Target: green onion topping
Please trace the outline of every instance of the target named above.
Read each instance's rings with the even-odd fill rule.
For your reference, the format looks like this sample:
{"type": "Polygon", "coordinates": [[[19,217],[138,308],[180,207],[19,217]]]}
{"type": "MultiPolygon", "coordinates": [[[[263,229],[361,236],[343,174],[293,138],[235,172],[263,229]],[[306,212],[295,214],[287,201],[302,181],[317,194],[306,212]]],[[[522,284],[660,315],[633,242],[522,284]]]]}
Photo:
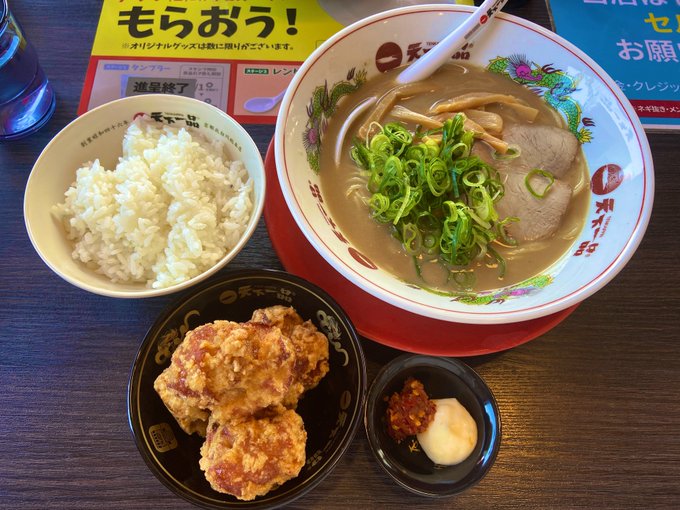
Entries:
{"type": "MultiPolygon", "coordinates": [[[[475,133],[463,129],[465,115],[458,114],[444,122],[441,128],[411,134],[401,123],[392,122],[380,127],[379,132],[364,141],[355,139],[350,156],[367,173],[367,188],[371,194],[368,203],[373,218],[379,222],[393,225],[393,232],[414,259],[419,273],[417,258],[421,254],[438,255],[440,261],[452,266],[467,266],[474,260],[489,258],[503,274],[505,263],[498,253],[488,245],[497,239],[507,245],[513,242],[505,233],[503,227],[511,218],[500,221],[494,205],[503,195],[504,189],[497,171],[470,153],[475,133]]],[[[456,278],[469,279],[469,273],[462,272],[456,278]]]]}
{"type": "Polygon", "coordinates": [[[527,173],[524,180],[527,190],[535,197],[539,199],[543,199],[547,194],[549,190],[553,184],[555,180],[554,175],[544,170],[536,168],[527,173]],[[548,183],[540,193],[533,189],[530,183],[530,180],[533,175],[540,175],[548,179],[548,183]]]}

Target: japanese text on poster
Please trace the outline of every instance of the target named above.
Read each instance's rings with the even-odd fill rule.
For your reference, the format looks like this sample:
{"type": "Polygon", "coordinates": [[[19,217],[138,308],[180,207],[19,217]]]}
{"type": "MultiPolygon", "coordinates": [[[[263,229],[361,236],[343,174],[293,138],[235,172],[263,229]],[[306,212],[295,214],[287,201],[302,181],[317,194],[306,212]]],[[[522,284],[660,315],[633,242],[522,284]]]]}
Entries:
{"type": "Polygon", "coordinates": [[[189,96],[217,106],[241,122],[254,123],[274,123],[282,95],[303,60],[326,39],[344,27],[314,1],[310,0],[104,0],[79,109],[80,113],[117,98],[142,94],[159,93],[189,96]]]}
{"type": "Polygon", "coordinates": [[[555,31],[583,50],[604,68],[630,100],[645,128],[680,129],[680,0],[549,0],[555,31]]]}
{"type": "Polygon", "coordinates": [[[302,61],[325,39],[343,27],[313,1],[295,0],[175,0],[153,1],[131,0],[104,0],[97,33],[92,51],[92,55],[134,57],[207,58],[237,58],[241,60],[280,61],[302,61]]]}

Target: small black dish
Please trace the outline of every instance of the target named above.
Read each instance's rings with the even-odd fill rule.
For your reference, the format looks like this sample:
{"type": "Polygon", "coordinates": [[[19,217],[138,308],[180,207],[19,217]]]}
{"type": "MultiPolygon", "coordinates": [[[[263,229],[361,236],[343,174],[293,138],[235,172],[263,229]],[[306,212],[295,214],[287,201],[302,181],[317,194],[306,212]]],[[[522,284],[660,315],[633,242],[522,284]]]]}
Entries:
{"type": "Polygon", "coordinates": [[[465,364],[455,359],[420,355],[402,355],[383,367],[370,387],[367,399],[364,419],[367,436],[374,455],[383,469],[400,485],[417,494],[432,497],[450,496],[471,487],[484,477],[494,462],[500,446],[501,434],[501,420],[496,401],[490,389],[476,372],[465,364]],[[387,434],[386,421],[387,398],[401,390],[407,377],[413,377],[422,382],[429,397],[433,399],[456,398],[469,412],[477,424],[478,440],[474,450],[468,458],[459,464],[451,466],[436,466],[421,449],[414,435],[398,444],[387,434]]]}
{"type": "Polygon", "coordinates": [[[195,505],[215,509],[241,508],[254,509],[274,508],[290,503],[315,487],[331,472],[352,441],[360,423],[366,395],[366,369],[363,351],[352,323],[335,301],[321,289],[300,278],[280,271],[262,270],[245,270],[226,274],[196,287],[168,309],[151,327],[141,345],[132,367],[128,389],[128,419],[134,439],[145,462],[158,479],[174,492],[195,505]],[[329,371],[316,388],[309,391],[300,400],[297,411],[302,416],[308,436],[306,447],[306,462],[298,476],[265,495],[249,502],[212,490],[199,467],[200,449],[203,438],[182,431],[153,388],[154,379],[169,365],[172,352],[181,341],[187,331],[205,323],[220,319],[242,322],[249,320],[253,310],[277,304],[293,306],[303,319],[310,319],[329,339],[329,371]]]}

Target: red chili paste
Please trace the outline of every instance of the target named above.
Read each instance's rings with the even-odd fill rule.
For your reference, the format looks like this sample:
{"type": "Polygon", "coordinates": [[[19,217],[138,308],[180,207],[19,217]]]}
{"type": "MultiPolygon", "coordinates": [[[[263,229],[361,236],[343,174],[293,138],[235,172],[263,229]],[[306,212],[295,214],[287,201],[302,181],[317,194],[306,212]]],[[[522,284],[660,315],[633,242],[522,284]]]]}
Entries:
{"type": "Polygon", "coordinates": [[[428,397],[421,382],[409,376],[401,392],[393,394],[388,400],[387,417],[387,430],[389,435],[398,443],[407,437],[425,431],[433,419],[437,407],[428,397]]]}

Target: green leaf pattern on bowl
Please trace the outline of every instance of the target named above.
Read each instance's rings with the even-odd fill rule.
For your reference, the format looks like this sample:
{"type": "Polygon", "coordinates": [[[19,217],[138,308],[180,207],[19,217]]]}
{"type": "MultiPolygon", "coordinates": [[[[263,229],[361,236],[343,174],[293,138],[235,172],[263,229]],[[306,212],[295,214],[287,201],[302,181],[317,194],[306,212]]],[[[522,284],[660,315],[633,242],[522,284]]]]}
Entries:
{"type": "Polygon", "coordinates": [[[481,291],[477,293],[472,292],[446,291],[404,282],[410,287],[446,297],[450,297],[452,301],[459,302],[469,305],[479,305],[502,304],[508,300],[533,293],[551,284],[554,280],[553,276],[546,274],[539,274],[514,285],[488,291],[481,291]]]}
{"type": "Polygon", "coordinates": [[[509,56],[499,56],[489,62],[486,69],[497,74],[503,75],[522,85],[526,86],[542,97],[547,104],[559,112],[565,118],[568,128],[576,137],[580,143],[587,143],[592,141],[592,131],[588,128],[595,125],[594,120],[582,116],[582,107],[569,95],[577,90],[578,81],[574,78],[561,70],[553,68],[551,64],[540,66],[534,62],[530,62],[525,55],[514,54],[509,56]]]}
{"type": "Polygon", "coordinates": [[[339,101],[343,97],[355,91],[365,83],[367,73],[365,69],[357,71],[354,66],[347,72],[346,79],[336,82],[329,88],[327,81],[322,85],[316,87],[313,92],[307,108],[308,119],[303,135],[303,142],[310,167],[315,173],[319,173],[319,159],[322,140],[329,120],[335,112],[339,101]]]}
{"type": "Polygon", "coordinates": [[[553,277],[546,274],[532,277],[518,284],[512,286],[494,290],[475,293],[461,293],[452,300],[472,305],[502,304],[507,300],[530,294],[543,288],[553,282],[553,277]]]}

